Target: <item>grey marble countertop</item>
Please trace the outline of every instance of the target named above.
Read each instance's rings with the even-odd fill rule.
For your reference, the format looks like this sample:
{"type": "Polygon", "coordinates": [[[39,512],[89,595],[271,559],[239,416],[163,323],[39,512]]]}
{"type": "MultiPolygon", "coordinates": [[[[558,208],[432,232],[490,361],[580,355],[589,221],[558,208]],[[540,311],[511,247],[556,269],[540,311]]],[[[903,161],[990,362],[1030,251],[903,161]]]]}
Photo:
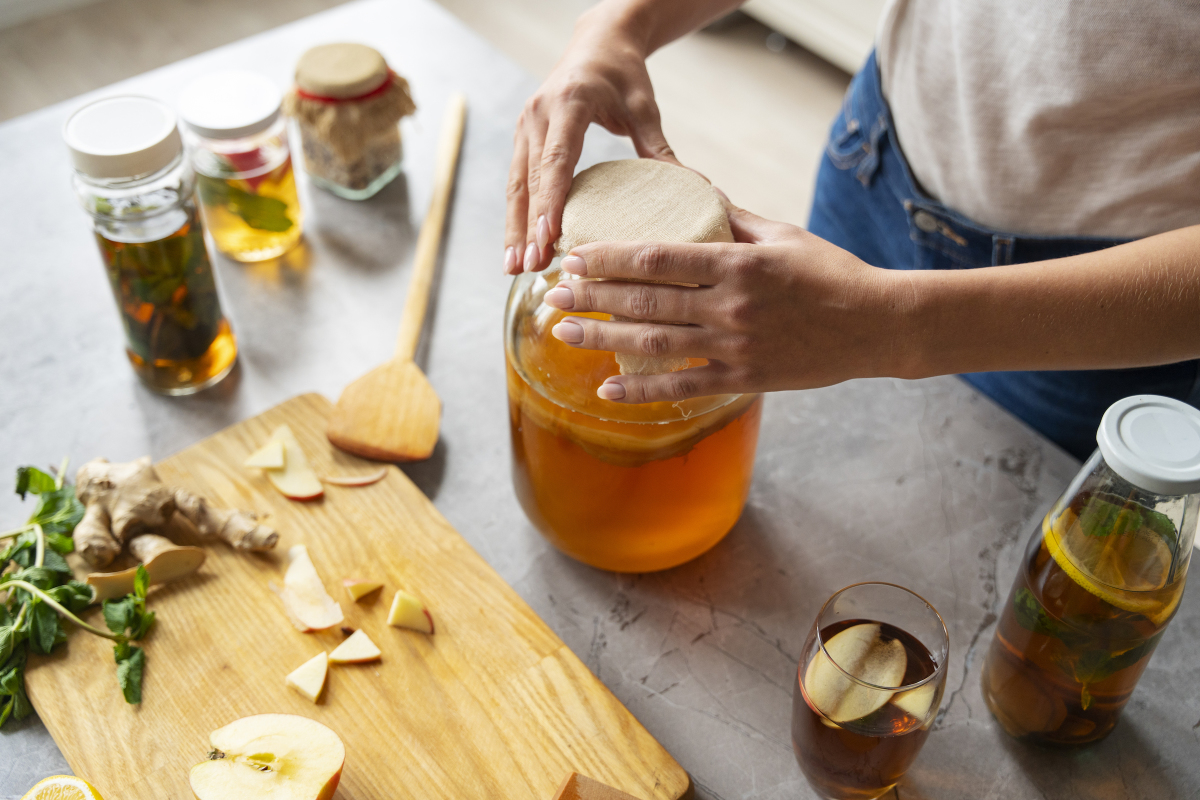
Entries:
{"type": "MultiPolygon", "coordinates": [[[[508,279],[501,274],[504,191],[513,123],[536,82],[429,0],[363,0],[104,89],[172,99],[192,76],[219,67],[256,68],[285,85],[297,56],[313,43],[360,40],[379,48],[413,86],[420,112],[405,124],[407,173],[369,202],[349,203],[302,185],[307,231],[304,246],[278,261],[249,266],[218,259],[215,266],[241,350],[239,368],[221,386],[192,398],[168,399],[142,389],[124,358],[120,326],[86,217],[75,203],[59,130],[81,98],[0,125],[0,481],[20,464],[169,454],[298,393],[316,390],[334,399],[347,382],[390,356],[419,224],[428,200],[435,138],[445,99],[456,88],[468,93],[470,118],[437,294],[421,359],[445,404],[442,438],[432,460],[404,468],[444,514],[692,774],[700,799],[813,797],[790,752],[789,716],[796,661],[809,625],[826,596],[847,583],[876,579],[904,584],[928,598],[945,616],[952,636],[949,686],[939,720],[916,764],[894,793],[900,798],[1192,798],[1200,796],[1200,599],[1189,591],[1114,733],[1099,745],[1073,752],[1041,750],[1010,741],[994,724],[981,700],[977,672],[1025,540],[1079,465],[953,377],[915,382],[876,380],[767,397],[752,493],[741,521],[720,545],[694,562],[663,573],[638,576],[599,572],[558,555],[527,523],[510,488],[501,324],[508,279]]],[[[19,796],[39,778],[69,769],[36,716],[0,734],[0,797],[19,796]]],[[[596,133],[590,134],[584,164],[631,153],[626,143],[596,133]]],[[[16,524],[28,514],[14,494],[0,491],[2,518],[16,524]]]]}

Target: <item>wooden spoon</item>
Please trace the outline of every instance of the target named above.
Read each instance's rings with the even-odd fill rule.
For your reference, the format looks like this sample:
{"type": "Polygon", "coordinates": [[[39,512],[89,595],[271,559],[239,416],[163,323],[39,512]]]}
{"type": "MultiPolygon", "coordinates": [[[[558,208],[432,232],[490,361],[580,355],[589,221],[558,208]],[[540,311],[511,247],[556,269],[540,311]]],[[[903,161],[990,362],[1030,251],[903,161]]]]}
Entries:
{"type": "Polygon", "coordinates": [[[438,438],[441,404],[436,392],[414,360],[423,325],[463,134],[466,106],[464,95],[454,94],[448,104],[438,147],[434,187],[429,209],[418,238],[414,267],[404,308],[395,355],[391,360],[349,384],[337,402],[327,428],[327,437],[338,448],[368,459],[384,461],[410,461],[426,459],[431,455],[438,438]]]}

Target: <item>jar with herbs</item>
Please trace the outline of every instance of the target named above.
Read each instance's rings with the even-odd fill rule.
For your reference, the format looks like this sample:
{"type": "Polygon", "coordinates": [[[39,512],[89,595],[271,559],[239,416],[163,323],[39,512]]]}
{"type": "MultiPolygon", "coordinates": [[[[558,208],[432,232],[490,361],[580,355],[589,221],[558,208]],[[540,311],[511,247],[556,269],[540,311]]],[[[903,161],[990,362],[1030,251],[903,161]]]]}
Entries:
{"type": "Polygon", "coordinates": [[[382,55],[372,48],[360,44],[336,43],[314,47],[303,54],[296,67],[295,85],[286,97],[284,110],[298,123],[307,174],[315,185],[347,199],[362,200],[373,196],[394,179],[402,169],[402,140],[398,121],[416,111],[407,81],[389,68],[382,55]]]}
{"type": "Polygon", "coordinates": [[[125,331],[127,356],[137,374],[151,390],[172,395],[190,394],[217,383],[231,371],[238,353],[232,329],[224,316],[194,199],[195,176],[183,149],[174,113],[167,106],[146,97],[120,96],[94,101],[75,112],[66,122],[63,134],[75,167],[74,184],[80,202],[93,219],[93,228],[125,331]]]}
{"type": "Polygon", "coordinates": [[[204,221],[219,251],[241,262],[257,262],[283,255],[302,238],[302,218],[288,140],[286,119],[281,115],[282,93],[267,77],[240,69],[207,74],[191,83],[182,94],[178,104],[187,143],[198,175],[198,189],[204,221]]]}

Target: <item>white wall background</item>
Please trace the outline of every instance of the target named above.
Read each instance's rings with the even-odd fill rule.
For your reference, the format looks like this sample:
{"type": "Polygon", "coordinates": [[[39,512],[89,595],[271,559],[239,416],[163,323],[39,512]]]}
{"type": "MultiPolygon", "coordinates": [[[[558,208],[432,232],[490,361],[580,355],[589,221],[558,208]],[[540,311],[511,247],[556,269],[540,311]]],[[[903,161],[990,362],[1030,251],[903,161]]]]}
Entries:
{"type": "Polygon", "coordinates": [[[91,3],[97,0],[0,0],[0,29],[8,28],[33,19],[91,3]]]}

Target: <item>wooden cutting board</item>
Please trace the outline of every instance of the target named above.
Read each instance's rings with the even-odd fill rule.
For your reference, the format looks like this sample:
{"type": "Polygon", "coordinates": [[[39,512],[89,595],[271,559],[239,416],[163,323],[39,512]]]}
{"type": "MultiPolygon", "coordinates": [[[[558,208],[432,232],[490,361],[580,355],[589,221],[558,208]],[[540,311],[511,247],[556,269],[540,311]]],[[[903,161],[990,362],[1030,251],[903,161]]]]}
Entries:
{"type": "Polygon", "coordinates": [[[274,712],[306,715],[334,729],[346,743],[347,759],[338,795],[339,800],[550,799],[571,770],[590,776],[642,800],[674,800],[692,795],[689,776],[562,642],[446,521],[427,498],[393,465],[382,482],[362,488],[327,487],[324,499],[306,503],[287,500],[242,461],[282,422],[290,425],[319,473],[364,473],[379,467],[333,449],[323,435],[331,403],[309,393],[217,434],[156,465],[161,478],[222,504],[266,513],[281,537],[277,551],[263,555],[241,554],[222,544],[208,544],[208,559],[197,576],[152,590],[149,603],[159,620],[145,643],[148,663],[141,706],[126,705],[118,689],[110,642],[77,631],[57,654],[31,665],[26,682],[33,703],[74,772],[92,782],[110,800],[187,800],[189,769],[206,757],[209,732],[245,715],[274,712]],[[383,651],[382,663],[332,667],[323,700],[316,706],[285,686],[285,675],[323,649],[330,652],[345,637],[338,629],[306,635],[293,629],[269,583],[282,581],[286,549],[304,542],[330,594],[342,604],[348,626],[364,629],[383,651]],[[436,620],[436,636],[386,626],[388,606],[397,587],[422,596],[436,620]],[[372,602],[352,603],[340,585],[344,576],[383,580],[386,587],[372,602]]]}

